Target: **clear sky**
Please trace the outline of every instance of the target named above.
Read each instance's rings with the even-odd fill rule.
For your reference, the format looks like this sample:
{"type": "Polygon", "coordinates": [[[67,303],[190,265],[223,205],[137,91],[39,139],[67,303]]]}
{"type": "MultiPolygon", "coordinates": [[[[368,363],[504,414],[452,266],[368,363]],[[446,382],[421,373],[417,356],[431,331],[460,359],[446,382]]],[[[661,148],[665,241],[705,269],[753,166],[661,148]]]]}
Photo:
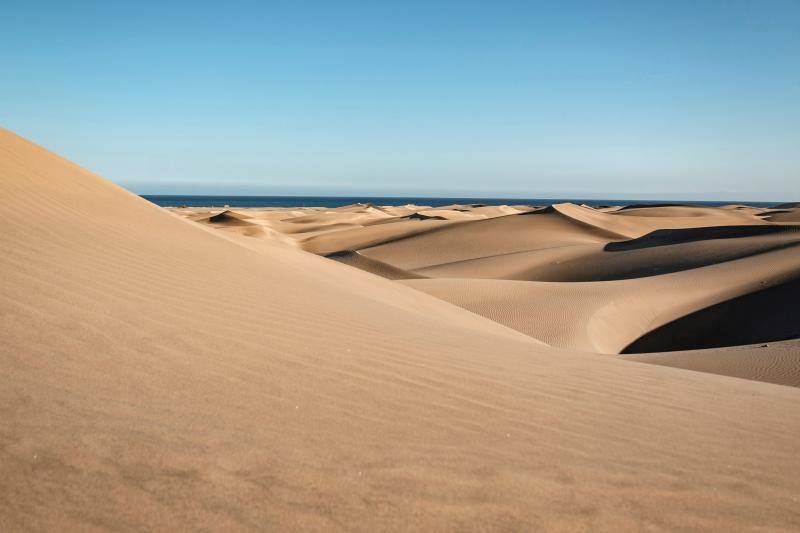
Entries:
{"type": "Polygon", "coordinates": [[[534,1],[216,2],[0,1],[0,124],[140,193],[501,196],[663,199],[800,200],[800,1],[534,1]]]}

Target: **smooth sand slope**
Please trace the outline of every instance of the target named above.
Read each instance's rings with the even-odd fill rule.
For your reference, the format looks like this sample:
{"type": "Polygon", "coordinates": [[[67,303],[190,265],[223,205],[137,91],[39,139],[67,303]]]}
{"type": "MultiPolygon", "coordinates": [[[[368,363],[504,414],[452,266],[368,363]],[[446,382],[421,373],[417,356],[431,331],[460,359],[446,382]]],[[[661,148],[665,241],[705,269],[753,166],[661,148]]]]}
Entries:
{"type": "MultiPolygon", "coordinates": [[[[0,200],[9,215],[0,236],[0,364],[4,385],[0,390],[0,528],[4,531],[375,530],[735,530],[790,531],[800,527],[800,462],[797,457],[799,389],[548,347],[521,333],[393,281],[296,249],[297,240],[271,226],[268,214],[251,224],[274,231],[250,236],[228,228],[252,228],[236,222],[217,225],[181,219],[8,132],[0,130],[0,200]]],[[[574,237],[590,244],[607,237],[606,230],[589,230],[574,237]]]]}
{"type": "Polygon", "coordinates": [[[795,339],[781,342],[765,343],[718,348],[646,354],[624,355],[624,359],[646,363],[663,365],[703,372],[708,372],[764,381],[785,385],[800,387],[800,340],[795,339]]]}

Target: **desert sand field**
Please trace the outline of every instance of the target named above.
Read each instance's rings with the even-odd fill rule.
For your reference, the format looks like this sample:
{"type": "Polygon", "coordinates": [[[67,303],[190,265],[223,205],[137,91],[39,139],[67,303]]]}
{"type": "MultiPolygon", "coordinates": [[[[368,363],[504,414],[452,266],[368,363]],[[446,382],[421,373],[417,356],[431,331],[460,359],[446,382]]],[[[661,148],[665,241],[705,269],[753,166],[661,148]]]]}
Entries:
{"type": "Polygon", "coordinates": [[[0,257],[0,531],[697,531],[797,531],[800,519],[800,205],[704,207],[676,205],[590,207],[572,204],[537,206],[375,206],[275,209],[161,208],[6,130],[0,130],[0,196],[5,214],[0,257]]]}

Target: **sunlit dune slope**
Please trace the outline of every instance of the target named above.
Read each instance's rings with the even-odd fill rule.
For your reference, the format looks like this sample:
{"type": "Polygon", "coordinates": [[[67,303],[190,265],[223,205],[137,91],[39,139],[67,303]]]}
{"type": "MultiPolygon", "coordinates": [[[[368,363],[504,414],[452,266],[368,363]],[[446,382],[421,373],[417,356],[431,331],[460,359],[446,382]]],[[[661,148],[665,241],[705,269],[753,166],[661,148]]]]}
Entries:
{"type": "MultiPolygon", "coordinates": [[[[550,348],[521,333],[403,285],[357,269],[259,237],[254,248],[238,232],[177,217],[8,132],[0,130],[0,203],[10,214],[0,235],[0,368],[5,383],[0,389],[0,528],[5,531],[202,530],[480,531],[501,530],[792,530],[799,526],[800,463],[797,458],[799,389],[550,348]]],[[[579,242],[601,242],[608,237],[593,230],[570,233],[579,242]]],[[[476,222],[454,222],[454,228],[525,218],[513,215],[476,222]]],[[[789,261],[792,249],[772,251],[776,262],[789,261]]],[[[725,270],[726,287],[742,286],[736,274],[725,270]]],[[[514,251],[510,240],[498,243],[497,250],[514,251]]],[[[552,222],[568,233],[573,222],[552,222]]],[[[417,267],[428,262],[416,257],[407,262],[417,267]]],[[[459,259],[449,252],[436,260],[459,259]]]]}

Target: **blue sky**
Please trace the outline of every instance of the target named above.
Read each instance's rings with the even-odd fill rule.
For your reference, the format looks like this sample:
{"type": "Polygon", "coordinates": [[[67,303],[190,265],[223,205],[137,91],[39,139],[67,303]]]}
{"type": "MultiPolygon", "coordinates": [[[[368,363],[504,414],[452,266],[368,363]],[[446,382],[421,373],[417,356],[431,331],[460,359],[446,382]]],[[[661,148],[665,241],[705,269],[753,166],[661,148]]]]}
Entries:
{"type": "Polygon", "coordinates": [[[800,11],[799,1],[473,2],[70,2],[0,2],[0,124],[140,193],[235,194],[411,195],[687,199],[798,200],[800,196],[800,11]]]}

